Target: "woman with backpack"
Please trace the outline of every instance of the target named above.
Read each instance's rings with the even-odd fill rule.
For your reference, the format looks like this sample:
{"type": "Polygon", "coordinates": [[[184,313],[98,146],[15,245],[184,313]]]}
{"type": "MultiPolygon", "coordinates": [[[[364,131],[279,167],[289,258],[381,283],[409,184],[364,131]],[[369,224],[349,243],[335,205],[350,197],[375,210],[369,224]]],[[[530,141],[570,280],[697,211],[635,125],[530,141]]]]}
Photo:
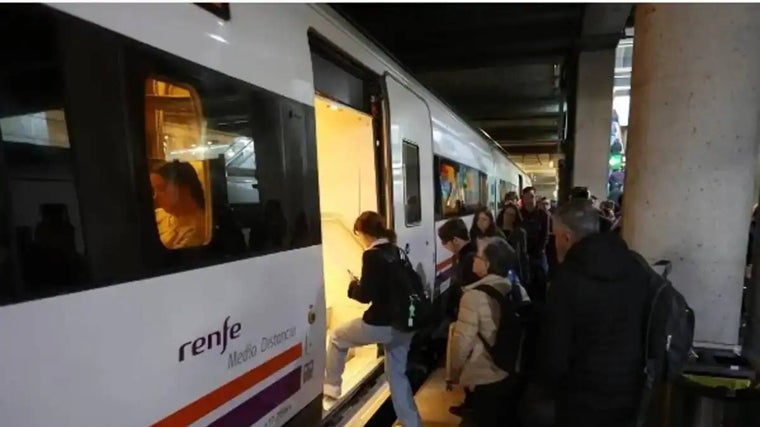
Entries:
{"type": "Polygon", "coordinates": [[[413,333],[400,331],[392,327],[391,287],[394,283],[392,261],[400,259],[400,251],[396,244],[396,233],[386,227],[383,217],[374,211],[363,212],[356,220],[352,230],[366,249],[363,255],[361,278],[355,278],[349,283],[348,296],[356,301],[370,305],[361,318],[352,320],[332,331],[327,352],[324,395],[328,399],[338,399],[341,395],[342,376],[345,366],[348,349],[376,343],[384,345],[385,355],[385,370],[390,386],[392,403],[398,419],[403,427],[421,427],[422,423],[406,373],[407,357],[413,333]]]}
{"type": "Polygon", "coordinates": [[[467,407],[463,414],[466,421],[468,417],[474,426],[502,426],[511,425],[511,421],[516,419],[516,399],[510,399],[510,392],[516,388],[516,377],[497,365],[491,352],[497,344],[497,336],[503,336],[499,330],[502,306],[501,299],[506,298],[528,302],[529,298],[523,287],[516,284],[512,284],[508,278],[510,271],[514,270],[515,252],[503,238],[487,238],[479,242],[478,251],[473,264],[473,271],[480,279],[464,288],[464,293],[461,299],[458,315],[449,341],[447,383],[465,388],[467,407]]]}

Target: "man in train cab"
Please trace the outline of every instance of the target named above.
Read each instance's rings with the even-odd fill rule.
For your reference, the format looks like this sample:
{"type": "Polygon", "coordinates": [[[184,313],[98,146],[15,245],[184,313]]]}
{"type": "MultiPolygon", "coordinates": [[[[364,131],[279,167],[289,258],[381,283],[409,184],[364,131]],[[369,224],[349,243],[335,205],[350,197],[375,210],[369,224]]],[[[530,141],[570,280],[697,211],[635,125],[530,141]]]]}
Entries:
{"type": "Polygon", "coordinates": [[[459,300],[461,296],[463,287],[478,280],[473,270],[473,263],[477,250],[477,246],[475,242],[470,241],[469,231],[464,221],[460,218],[452,218],[445,222],[438,230],[438,235],[443,247],[453,254],[453,264],[451,268],[451,273],[449,297],[446,307],[446,314],[451,320],[456,319],[459,300]]]}
{"type": "Polygon", "coordinates": [[[535,189],[532,187],[525,187],[522,193],[522,204],[521,213],[523,220],[522,227],[526,230],[527,238],[527,249],[529,258],[531,282],[526,287],[531,300],[535,302],[543,302],[545,299],[546,285],[548,272],[548,263],[546,253],[546,249],[549,236],[550,218],[548,213],[538,208],[535,189]]]}
{"type": "Polygon", "coordinates": [[[560,263],[547,294],[542,331],[538,381],[555,401],[556,426],[565,427],[627,427],[635,419],[642,378],[643,355],[641,328],[647,302],[648,273],[622,239],[614,233],[599,233],[599,212],[586,200],[573,200],[558,209],[553,218],[557,252],[560,263]]]}

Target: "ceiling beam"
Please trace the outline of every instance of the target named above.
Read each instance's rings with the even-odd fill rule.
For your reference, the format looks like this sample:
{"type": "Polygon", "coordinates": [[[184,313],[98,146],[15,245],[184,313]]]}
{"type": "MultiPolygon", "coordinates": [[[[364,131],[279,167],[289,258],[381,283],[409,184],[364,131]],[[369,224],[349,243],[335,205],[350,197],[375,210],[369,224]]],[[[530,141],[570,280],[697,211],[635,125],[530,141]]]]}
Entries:
{"type": "Polygon", "coordinates": [[[483,97],[478,98],[476,97],[464,99],[460,98],[447,97],[446,102],[455,106],[458,111],[460,111],[472,120],[505,119],[524,118],[547,117],[555,117],[561,114],[560,104],[562,101],[558,98],[502,98],[490,99],[483,97]]]}
{"type": "Polygon", "coordinates": [[[535,144],[527,145],[529,144],[513,145],[502,145],[509,154],[509,155],[532,154],[556,154],[559,150],[559,141],[555,141],[548,144],[535,144]]]}
{"type": "Polygon", "coordinates": [[[544,44],[561,42],[568,39],[572,39],[580,35],[572,25],[551,25],[544,27],[537,27],[533,25],[523,28],[517,28],[485,26],[479,26],[469,29],[456,27],[449,27],[436,31],[430,31],[425,28],[412,32],[400,31],[396,28],[386,28],[387,34],[378,34],[384,38],[386,46],[392,50],[405,51],[416,45],[451,47],[455,45],[473,48],[473,55],[483,47],[497,46],[499,47],[507,45],[513,47],[540,42],[544,44]]]}
{"type": "Polygon", "coordinates": [[[386,30],[388,22],[394,22],[394,27],[423,31],[428,28],[437,29],[463,29],[483,27],[497,27],[506,28],[529,25],[536,26],[559,24],[571,20],[580,19],[584,10],[581,5],[561,4],[557,5],[505,4],[496,5],[470,4],[427,5],[423,4],[333,4],[332,7],[342,15],[349,15],[355,20],[363,23],[368,30],[379,31],[386,30]]]}
{"type": "Polygon", "coordinates": [[[536,52],[538,53],[518,56],[502,57],[493,56],[479,59],[475,58],[461,60],[457,62],[446,63],[438,61],[430,61],[437,63],[431,65],[420,63],[409,67],[417,74],[421,74],[431,72],[453,72],[473,70],[487,68],[503,68],[524,65],[556,65],[563,66],[566,54],[557,52],[536,52]]]}
{"type": "Polygon", "coordinates": [[[546,117],[537,117],[515,118],[492,119],[476,120],[471,120],[472,123],[479,127],[491,129],[524,127],[531,128],[556,128],[559,124],[560,119],[557,115],[546,117]]]}
{"type": "Polygon", "coordinates": [[[583,36],[610,34],[624,32],[625,28],[633,9],[633,4],[629,3],[594,3],[586,5],[583,17],[582,32],[583,36]]]}
{"type": "Polygon", "coordinates": [[[578,41],[578,46],[585,51],[605,49],[616,47],[619,40],[625,36],[625,30],[632,14],[633,4],[629,3],[592,3],[585,6],[582,28],[580,37],[578,41]]]}
{"type": "Polygon", "coordinates": [[[392,50],[396,56],[410,68],[415,71],[421,68],[441,70],[447,67],[466,68],[479,68],[485,64],[519,58],[524,61],[528,58],[538,58],[557,57],[566,55],[568,50],[573,47],[573,38],[564,39],[536,40],[515,45],[507,43],[474,46],[461,43],[435,46],[415,46],[402,50],[392,50]]]}
{"type": "Polygon", "coordinates": [[[559,140],[558,130],[558,126],[550,126],[546,127],[526,127],[504,128],[489,128],[483,129],[494,139],[498,141],[508,140],[517,141],[532,141],[555,140],[559,140]]]}

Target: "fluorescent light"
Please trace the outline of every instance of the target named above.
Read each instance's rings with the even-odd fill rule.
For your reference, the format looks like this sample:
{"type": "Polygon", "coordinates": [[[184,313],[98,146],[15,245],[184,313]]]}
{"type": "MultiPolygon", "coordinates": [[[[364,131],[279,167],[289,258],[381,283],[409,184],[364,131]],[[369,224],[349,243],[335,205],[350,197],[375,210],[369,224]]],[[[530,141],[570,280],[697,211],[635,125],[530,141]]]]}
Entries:
{"type": "Polygon", "coordinates": [[[207,35],[213,39],[218,41],[222,43],[228,44],[229,42],[221,36],[217,35],[218,34],[207,33],[207,35]]]}

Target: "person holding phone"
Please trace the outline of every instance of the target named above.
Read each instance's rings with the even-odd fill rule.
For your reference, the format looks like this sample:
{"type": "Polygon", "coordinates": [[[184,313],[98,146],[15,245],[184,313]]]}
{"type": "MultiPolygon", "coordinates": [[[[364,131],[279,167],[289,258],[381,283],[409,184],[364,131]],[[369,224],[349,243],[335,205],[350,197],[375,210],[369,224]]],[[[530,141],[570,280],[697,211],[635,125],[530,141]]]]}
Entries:
{"type": "Polygon", "coordinates": [[[376,212],[368,211],[361,214],[355,222],[353,231],[366,249],[363,254],[361,278],[357,277],[348,269],[351,279],[348,289],[349,298],[370,305],[361,318],[354,319],[336,328],[331,334],[327,354],[326,368],[323,392],[326,399],[338,400],[341,396],[342,375],[344,371],[348,349],[375,343],[385,346],[385,371],[390,385],[391,399],[398,419],[403,427],[423,427],[406,372],[407,357],[413,333],[396,330],[391,325],[391,314],[390,287],[392,283],[391,259],[401,257],[396,242],[396,233],[386,227],[383,217],[376,212]]]}

